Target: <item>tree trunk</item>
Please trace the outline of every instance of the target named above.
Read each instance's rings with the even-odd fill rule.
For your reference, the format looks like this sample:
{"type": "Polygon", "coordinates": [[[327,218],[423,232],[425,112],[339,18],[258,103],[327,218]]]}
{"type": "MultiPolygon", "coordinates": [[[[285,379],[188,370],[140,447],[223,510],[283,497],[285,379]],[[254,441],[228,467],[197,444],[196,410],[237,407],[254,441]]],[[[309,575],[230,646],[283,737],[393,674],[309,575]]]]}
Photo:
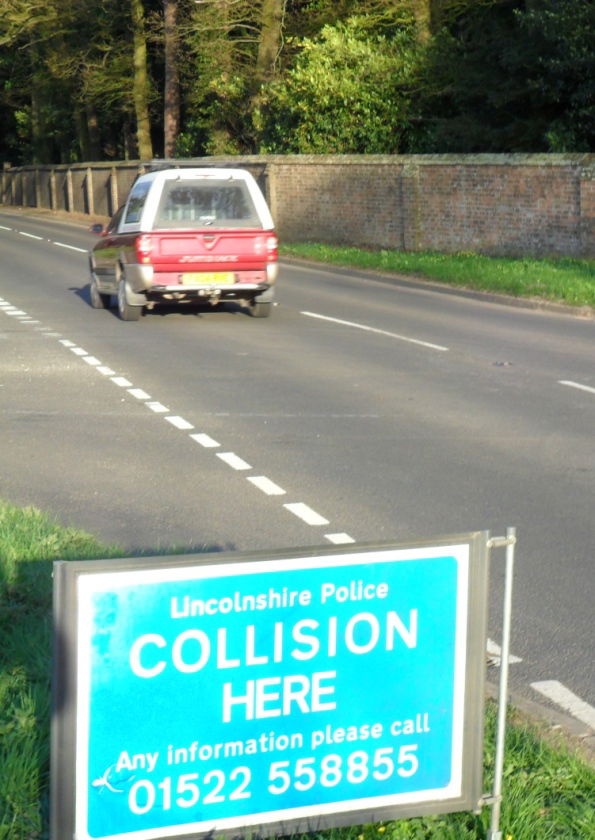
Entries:
{"type": "Polygon", "coordinates": [[[149,80],[147,62],[147,47],[144,11],[142,0],[130,0],[133,31],[133,61],[134,65],[133,94],[137,130],[138,152],[141,160],[149,160],[153,157],[153,153],[150,129],[149,104],[149,80]]]}
{"type": "Polygon", "coordinates": [[[429,40],[431,36],[432,8],[432,0],[411,0],[414,15],[416,23],[417,39],[421,44],[426,44],[429,40]]]}
{"type": "Polygon", "coordinates": [[[261,24],[256,65],[256,80],[258,85],[274,76],[275,64],[281,47],[282,29],[286,0],[262,0],[261,24]]]}
{"type": "Polygon", "coordinates": [[[163,0],[164,10],[164,38],[165,60],[164,105],[164,158],[171,158],[175,156],[176,144],[180,126],[180,101],[178,57],[177,17],[178,5],[177,0],[163,0]]]}

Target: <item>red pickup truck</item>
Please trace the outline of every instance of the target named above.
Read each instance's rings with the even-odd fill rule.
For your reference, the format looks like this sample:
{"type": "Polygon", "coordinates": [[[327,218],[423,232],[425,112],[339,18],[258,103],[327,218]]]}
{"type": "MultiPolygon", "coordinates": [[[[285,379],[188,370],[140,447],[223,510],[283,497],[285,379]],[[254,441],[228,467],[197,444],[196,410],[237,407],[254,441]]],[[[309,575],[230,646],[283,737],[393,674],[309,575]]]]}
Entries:
{"type": "Polygon", "coordinates": [[[247,307],[254,317],[267,317],[271,312],[278,269],[277,239],[272,218],[263,195],[251,173],[240,169],[202,168],[169,168],[149,172],[138,177],[131,189],[125,204],[119,209],[105,229],[99,229],[100,239],[90,253],[90,300],[94,308],[110,307],[114,295],[120,317],[127,321],[139,320],[144,307],[151,308],[160,303],[208,302],[212,305],[234,300],[247,307]]]}

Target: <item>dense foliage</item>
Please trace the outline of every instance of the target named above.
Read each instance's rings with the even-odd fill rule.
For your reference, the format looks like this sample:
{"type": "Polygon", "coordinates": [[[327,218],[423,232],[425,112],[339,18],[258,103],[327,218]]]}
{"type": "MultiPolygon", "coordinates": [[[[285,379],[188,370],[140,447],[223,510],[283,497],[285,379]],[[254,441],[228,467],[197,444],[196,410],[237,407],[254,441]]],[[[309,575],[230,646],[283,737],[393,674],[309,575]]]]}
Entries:
{"type": "Polygon", "coordinates": [[[231,153],[331,153],[593,151],[595,139],[595,0],[241,0],[0,0],[0,159],[15,164],[231,153]]]}

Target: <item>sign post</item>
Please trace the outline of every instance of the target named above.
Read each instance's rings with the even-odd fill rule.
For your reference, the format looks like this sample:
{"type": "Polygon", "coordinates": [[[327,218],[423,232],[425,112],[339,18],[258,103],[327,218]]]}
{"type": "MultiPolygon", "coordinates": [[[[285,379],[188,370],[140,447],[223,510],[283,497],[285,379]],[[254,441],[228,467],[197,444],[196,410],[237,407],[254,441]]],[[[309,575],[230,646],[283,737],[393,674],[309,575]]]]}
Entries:
{"type": "Polygon", "coordinates": [[[283,833],[455,810],[475,810],[481,801],[488,535],[480,532],[423,542],[265,552],[55,563],[55,684],[52,738],[52,837],[56,840],[148,840],[211,833],[283,833]]]}

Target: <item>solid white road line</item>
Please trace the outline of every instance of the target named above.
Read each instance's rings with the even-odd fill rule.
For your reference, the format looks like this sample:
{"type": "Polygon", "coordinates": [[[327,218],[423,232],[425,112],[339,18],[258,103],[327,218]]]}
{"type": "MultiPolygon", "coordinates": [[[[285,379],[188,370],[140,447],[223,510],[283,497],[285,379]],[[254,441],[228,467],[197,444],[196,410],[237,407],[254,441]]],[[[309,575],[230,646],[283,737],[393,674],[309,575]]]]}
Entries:
{"type": "Polygon", "coordinates": [[[357,323],[326,316],[308,311],[302,311],[300,314],[313,318],[322,320],[340,325],[346,326],[377,334],[393,338],[430,349],[447,352],[449,348],[435,344],[372,327],[357,323]]]}
{"type": "Polygon", "coordinates": [[[225,452],[221,453],[216,453],[217,457],[219,458],[229,466],[235,470],[247,470],[252,469],[251,465],[232,452],[225,452]]]}
{"type": "Polygon", "coordinates": [[[183,418],[179,416],[169,416],[164,419],[175,427],[181,430],[189,430],[194,428],[194,426],[183,418]]]}
{"type": "Polygon", "coordinates": [[[220,444],[207,434],[201,433],[191,434],[190,436],[194,441],[198,443],[202,446],[206,448],[216,448],[220,446],[220,444]]]}
{"type": "Polygon", "coordinates": [[[265,476],[252,476],[247,478],[247,480],[267,495],[285,495],[286,491],[265,476]]]}
{"type": "Polygon", "coordinates": [[[282,505],[288,510],[308,524],[313,526],[320,525],[328,525],[330,521],[323,517],[307,505],[303,503],[290,503],[282,505]]]}
{"type": "Polygon", "coordinates": [[[588,386],[583,384],[568,380],[559,380],[559,384],[570,387],[590,393],[595,394],[595,387],[588,386]]]}
{"type": "Polygon", "coordinates": [[[595,709],[590,705],[581,699],[559,682],[554,680],[548,680],[530,683],[533,689],[549,699],[556,704],[567,711],[573,716],[590,727],[595,730],[595,709]]]}

